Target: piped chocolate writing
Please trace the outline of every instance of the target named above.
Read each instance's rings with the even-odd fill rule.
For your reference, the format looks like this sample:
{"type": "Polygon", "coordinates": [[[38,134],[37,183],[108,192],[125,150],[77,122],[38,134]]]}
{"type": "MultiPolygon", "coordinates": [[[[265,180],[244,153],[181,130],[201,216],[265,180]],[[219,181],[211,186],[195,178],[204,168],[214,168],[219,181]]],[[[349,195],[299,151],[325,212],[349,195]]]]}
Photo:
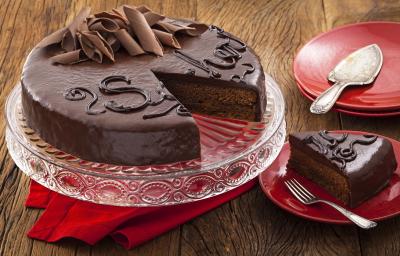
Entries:
{"type": "Polygon", "coordinates": [[[240,75],[236,75],[236,74],[231,76],[231,80],[237,82],[243,82],[246,76],[247,75],[253,73],[255,70],[254,66],[252,64],[248,63],[243,63],[242,65],[247,67],[249,68],[245,70],[241,76],[240,75]]]}
{"type": "Polygon", "coordinates": [[[240,46],[235,49],[239,50],[244,50],[248,47],[247,46],[244,42],[237,38],[227,33],[221,28],[217,26],[213,25],[210,25],[209,29],[212,30],[216,30],[218,36],[223,38],[227,38],[236,42],[236,43],[240,46]]]}
{"type": "Polygon", "coordinates": [[[218,78],[222,77],[221,76],[221,74],[207,66],[204,62],[198,60],[183,52],[179,50],[175,50],[174,53],[174,55],[192,65],[200,69],[201,69],[209,74],[209,77],[218,78]]]}
{"type": "Polygon", "coordinates": [[[341,147],[342,144],[348,140],[348,133],[343,134],[338,138],[329,135],[327,131],[320,131],[318,137],[310,136],[306,138],[305,142],[308,144],[312,144],[316,146],[321,154],[327,155],[329,159],[338,163],[339,164],[339,168],[343,170],[348,162],[354,161],[357,157],[357,152],[354,147],[356,144],[363,145],[369,145],[373,143],[377,140],[377,136],[371,135],[363,135],[364,139],[359,139],[353,140],[349,142],[347,147],[341,147]]]}
{"type": "MultiPolygon", "coordinates": [[[[129,113],[138,111],[150,106],[157,106],[163,103],[165,100],[170,101],[177,101],[173,95],[167,94],[164,90],[164,86],[161,82],[156,91],[158,99],[152,101],[150,91],[132,85],[130,80],[124,76],[109,76],[102,80],[99,86],[99,91],[106,95],[116,95],[126,93],[130,93],[139,94],[144,100],[140,103],[133,104],[126,106],[113,100],[107,101],[103,104],[106,109],[100,110],[95,110],[91,109],[98,100],[98,97],[96,93],[86,88],[78,87],[68,89],[64,94],[65,99],[72,101],[78,101],[86,98],[86,94],[90,94],[93,98],[86,107],[86,113],[90,115],[95,115],[105,113],[107,109],[114,112],[123,113],[129,113]],[[116,82],[123,82],[127,86],[111,87],[109,85],[116,82]]],[[[143,115],[143,119],[149,119],[166,115],[174,109],[176,109],[177,114],[183,116],[191,116],[190,112],[185,107],[179,103],[177,103],[163,111],[143,115]]]]}
{"type": "Polygon", "coordinates": [[[131,85],[131,81],[124,76],[109,76],[102,80],[99,87],[100,91],[105,94],[113,94],[132,93],[141,95],[143,97],[143,101],[139,104],[134,104],[127,106],[112,100],[113,101],[108,101],[103,104],[108,109],[115,112],[132,112],[140,110],[146,107],[150,102],[150,96],[149,92],[145,90],[131,85]],[[123,82],[130,86],[114,87],[110,89],[109,84],[115,82],[123,82]]]}
{"type": "MultiPolygon", "coordinates": [[[[236,64],[242,57],[241,52],[246,50],[247,46],[244,42],[237,38],[225,32],[223,29],[213,25],[208,28],[212,31],[215,30],[218,37],[227,39],[226,41],[220,42],[217,44],[213,52],[214,58],[204,58],[203,60],[199,60],[179,50],[175,50],[174,53],[177,57],[198,68],[201,69],[209,74],[209,77],[220,78],[221,74],[210,67],[222,69],[230,69],[235,68],[236,64]]],[[[237,74],[231,75],[231,80],[240,83],[244,81],[246,75],[253,73],[255,70],[254,66],[250,63],[244,63],[241,65],[249,67],[243,73],[242,75],[237,74]]],[[[194,69],[189,69],[184,73],[190,75],[194,75],[194,69]]]]}
{"type": "Polygon", "coordinates": [[[66,90],[64,94],[65,99],[69,100],[70,101],[78,101],[83,100],[86,98],[86,94],[90,94],[93,99],[87,104],[86,109],[86,113],[90,115],[95,115],[100,114],[105,112],[105,110],[92,110],[93,105],[95,105],[98,100],[98,97],[96,93],[86,88],[80,87],[74,87],[76,88],[71,88],[66,90]]]}
{"type": "Polygon", "coordinates": [[[176,103],[170,107],[160,112],[152,113],[143,115],[143,119],[149,119],[164,116],[171,112],[174,109],[176,109],[176,113],[181,116],[191,116],[190,112],[182,105],[180,103],[176,103]]]}
{"type": "Polygon", "coordinates": [[[351,141],[348,147],[346,148],[342,148],[338,147],[332,152],[332,156],[331,159],[340,163],[340,168],[343,169],[346,167],[346,163],[355,160],[357,156],[357,153],[355,149],[354,150],[354,145],[358,144],[363,145],[369,145],[375,142],[377,138],[377,136],[367,135],[362,136],[367,139],[365,140],[361,140],[359,139],[351,141]]]}

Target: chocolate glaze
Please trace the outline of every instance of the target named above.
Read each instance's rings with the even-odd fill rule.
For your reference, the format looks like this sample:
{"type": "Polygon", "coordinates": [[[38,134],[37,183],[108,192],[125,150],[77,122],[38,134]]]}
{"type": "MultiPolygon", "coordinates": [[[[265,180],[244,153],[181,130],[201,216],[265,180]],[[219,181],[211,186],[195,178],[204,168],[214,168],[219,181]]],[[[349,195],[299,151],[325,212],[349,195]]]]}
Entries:
{"type": "MultiPolygon", "coordinates": [[[[216,72],[212,76],[200,66],[193,65],[175,55],[173,49],[166,48],[163,57],[157,57],[149,54],[132,57],[123,51],[115,53],[115,63],[98,63],[88,61],[72,65],[54,65],[49,58],[61,51],[57,45],[44,48],[35,48],[28,57],[23,70],[22,81],[22,98],[23,110],[29,126],[37,132],[47,142],[64,151],[90,161],[127,165],[141,165],[173,162],[198,158],[200,154],[199,132],[191,115],[176,99],[172,100],[167,88],[160,88],[161,81],[171,79],[195,82],[218,86],[243,87],[254,92],[257,97],[256,114],[257,120],[261,120],[266,103],[265,93],[264,74],[258,58],[250,48],[246,47],[234,68],[226,69],[211,68],[216,72]],[[121,87],[133,87],[148,91],[150,100],[146,106],[136,111],[127,111],[122,113],[111,111],[122,106],[138,106],[146,99],[141,93],[112,93],[102,92],[99,86],[104,79],[111,76],[123,76],[130,81],[130,85],[123,81],[114,81],[108,85],[109,89],[121,87]],[[98,101],[91,104],[88,97],[75,101],[67,100],[64,95],[69,88],[84,88],[98,95],[98,101]],[[241,84],[230,81],[232,75],[244,73],[249,67],[241,64],[250,62],[256,71],[247,75],[241,84]],[[103,113],[89,116],[84,109],[90,104],[89,111],[103,111],[101,104],[112,102],[105,105],[108,110],[103,113]],[[149,119],[143,117],[156,114],[160,114],[149,119]],[[221,76],[215,77],[218,72],[221,76]]],[[[197,37],[177,35],[184,54],[196,60],[213,57],[213,53],[217,45],[226,41],[230,34],[212,29],[197,37]]],[[[236,41],[240,47],[244,47],[240,42],[236,41]]]]}
{"type": "Polygon", "coordinates": [[[370,135],[359,135],[343,133],[329,133],[325,131],[313,132],[296,133],[289,136],[291,146],[302,150],[306,153],[330,167],[337,170],[337,172],[346,178],[350,191],[350,206],[353,207],[364,201],[374,195],[387,185],[393,173],[397,166],[396,160],[391,143],[386,139],[370,135]]]}

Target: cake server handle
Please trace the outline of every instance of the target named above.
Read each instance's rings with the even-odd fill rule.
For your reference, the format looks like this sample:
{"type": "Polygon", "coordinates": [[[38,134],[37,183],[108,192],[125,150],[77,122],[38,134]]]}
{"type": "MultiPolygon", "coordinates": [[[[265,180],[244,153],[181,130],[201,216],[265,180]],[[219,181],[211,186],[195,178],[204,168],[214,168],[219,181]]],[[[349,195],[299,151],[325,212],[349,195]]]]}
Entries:
{"type": "Polygon", "coordinates": [[[324,114],[328,112],[334,105],[343,91],[349,84],[347,83],[341,82],[337,82],[322,93],[317,97],[311,105],[310,108],[311,113],[318,114],[324,114]]]}
{"type": "Polygon", "coordinates": [[[362,228],[365,229],[369,229],[374,227],[377,226],[377,223],[364,218],[336,204],[328,201],[322,200],[318,200],[318,201],[329,205],[334,208],[357,225],[362,228]]]}

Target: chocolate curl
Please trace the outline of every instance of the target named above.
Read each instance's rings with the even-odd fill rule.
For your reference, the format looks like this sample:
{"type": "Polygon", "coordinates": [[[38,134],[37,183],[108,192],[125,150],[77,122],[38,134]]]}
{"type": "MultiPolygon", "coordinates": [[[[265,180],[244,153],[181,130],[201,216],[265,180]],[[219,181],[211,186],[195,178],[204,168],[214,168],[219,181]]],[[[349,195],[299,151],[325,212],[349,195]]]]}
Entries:
{"type": "Polygon", "coordinates": [[[143,14],[149,26],[151,27],[161,20],[165,18],[165,17],[159,14],[158,14],[150,11],[148,12],[147,12],[143,14]]]}
{"type": "Polygon", "coordinates": [[[120,29],[120,28],[117,22],[111,19],[107,18],[93,18],[89,20],[88,23],[89,30],[93,31],[106,32],[115,32],[120,29]]]}
{"type": "Polygon", "coordinates": [[[114,34],[119,41],[122,45],[132,57],[138,55],[143,54],[145,53],[143,49],[141,47],[132,37],[127,31],[126,29],[121,29],[114,33],[114,34]]]}
{"type": "Polygon", "coordinates": [[[156,25],[162,28],[168,32],[174,34],[178,32],[182,32],[188,35],[193,36],[198,36],[203,33],[208,29],[208,26],[204,24],[193,21],[185,20],[174,20],[167,18],[166,18],[156,23],[158,24],[156,25]]]}
{"type": "Polygon", "coordinates": [[[121,45],[121,44],[117,38],[114,34],[108,34],[105,39],[107,42],[111,47],[113,52],[117,52],[119,49],[121,45]]]}
{"type": "Polygon", "coordinates": [[[110,60],[114,62],[114,55],[111,47],[101,35],[96,31],[83,31],[78,34],[79,41],[81,44],[83,50],[88,57],[88,58],[92,59],[97,62],[101,63],[103,59],[103,54],[107,56],[110,60]]]}
{"type": "Polygon", "coordinates": [[[102,12],[94,14],[95,19],[96,18],[106,18],[111,19],[115,22],[117,23],[120,28],[126,28],[128,23],[128,21],[124,15],[120,13],[114,12],[102,12]]]}
{"type": "Polygon", "coordinates": [[[183,31],[188,35],[193,36],[198,36],[202,34],[206,31],[207,31],[209,27],[203,23],[199,23],[199,22],[192,21],[188,26],[188,27],[196,29],[194,30],[187,30],[183,31]]]}
{"type": "Polygon", "coordinates": [[[83,51],[80,49],[78,50],[77,50],[56,55],[50,58],[50,59],[53,63],[64,64],[74,64],[79,62],[84,61],[88,59],[85,55],[83,51]]]}
{"type": "Polygon", "coordinates": [[[142,13],[144,14],[144,13],[148,12],[152,12],[152,10],[146,6],[145,5],[141,5],[143,6],[136,7],[136,11],[137,10],[142,13]]]}
{"type": "Polygon", "coordinates": [[[163,56],[162,48],[157,40],[157,39],[146,20],[143,14],[139,11],[135,9],[128,6],[123,7],[124,12],[128,19],[133,32],[138,38],[140,43],[144,50],[148,52],[152,52],[159,56],[163,56]]]}
{"type": "Polygon", "coordinates": [[[72,51],[77,49],[77,42],[76,33],[81,24],[86,20],[90,13],[90,8],[86,7],[85,6],[78,14],[67,27],[68,29],[66,33],[64,35],[63,39],[61,43],[62,48],[67,51],[72,51]]]}
{"type": "Polygon", "coordinates": [[[39,48],[45,47],[50,45],[59,43],[61,42],[63,38],[65,33],[67,32],[68,28],[63,28],[54,32],[43,39],[41,40],[37,46],[39,48]]]}
{"type": "Polygon", "coordinates": [[[175,36],[169,33],[155,29],[152,29],[154,33],[159,40],[162,44],[167,45],[174,48],[180,49],[181,47],[178,41],[175,37],[175,36]]]}
{"type": "Polygon", "coordinates": [[[78,39],[82,48],[82,49],[88,58],[100,63],[102,62],[103,54],[97,49],[94,46],[91,42],[91,41],[86,38],[81,34],[79,32],[78,37],[78,39]]]}
{"type": "Polygon", "coordinates": [[[146,20],[150,27],[156,24],[156,23],[166,17],[164,16],[159,14],[152,11],[151,9],[144,5],[141,6],[137,7],[136,6],[136,11],[137,10],[143,14],[145,16],[146,20]]]}
{"type": "Polygon", "coordinates": [[[116,7],[118,8],[113,8],[112,11],[114,13],[117,15],[121,16],[122,17],[123,17],[126,22],[127,26],[129,22],[123,10],[123,6],[125,5],[121,5],[121,6],[116,7]]]}
{"type": "Polygon", "coordinates": [[[89,28],[86,20],[84,21],[79,25],[78,30],[79,32],[84,31],[89,31],[89,28]]]}

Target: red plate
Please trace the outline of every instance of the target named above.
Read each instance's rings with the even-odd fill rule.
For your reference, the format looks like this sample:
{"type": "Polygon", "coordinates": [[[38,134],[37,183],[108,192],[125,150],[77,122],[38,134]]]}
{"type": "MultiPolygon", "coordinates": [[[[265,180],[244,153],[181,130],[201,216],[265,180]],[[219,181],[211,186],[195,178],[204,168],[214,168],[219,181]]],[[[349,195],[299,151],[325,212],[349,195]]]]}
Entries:
{"type": "MultiPolygon", "coordinates": [[[[334,107],[332,110],[350,115],[362,117],[383,117],[396,116],[400,115],[400,110],[385,111],[377,112],[371,112],[352,110],[346,109],[338,107],[334,107]]],[[[316,98],[308,94],[305,91],[302,87],[298,85],[299,91],[307,98],[312,101],[316,98]]]]}
{"type": "MultiPolygon", "coordinates": [[[[273,163],[267,170],[260,174],[259,179],[262,189],[265,193],[275,204],[291,213],[307,219],[322,222],[338,224],[353,224],[351,222],[331,207],[323,204],[318,204],[307,206],[301,203],[288,191],[283,182],[290,178],[295,178],[314,194],[320,197],[334,202],[344,207],[344,205],[317,185],[295,173],[292,169],[287,169],[286,166],[290,153],[289,144],[286,143],[277,159],[273,163]]],[[[400,165],[395,172],[388,186],[378,194],[358,207],[350,210],[359,215],[372,220],[377,221],[389,218],[400,214],[400,165]]],[[[387,138],[390,140],[394,148],[396,159],[399,163],[400,155],[400,142],[387,138]]],[[[364,132],[350,131],[339,131],[357,134],[364,134],[364,132]]]]}
{"type": "Polygon", "coordinates": [[[383,55],[383,65],[381,71],[373,85],[349,88],[345,90],[337,102],[336,106],[348,109],[353,109],[367,111],[376,111],[400,109],[400,73],[398,69],[400,65],[400,23],[388,22],[366,22],[340,27],[318,36],[305,45],[299,52],[294,61],[294,73],[297,83],[309,94],[315,98],[332,85],[327,80],[328,73],[344,58],[352,52],[367,45],[375,43],[382,49],[383,55]]]}

